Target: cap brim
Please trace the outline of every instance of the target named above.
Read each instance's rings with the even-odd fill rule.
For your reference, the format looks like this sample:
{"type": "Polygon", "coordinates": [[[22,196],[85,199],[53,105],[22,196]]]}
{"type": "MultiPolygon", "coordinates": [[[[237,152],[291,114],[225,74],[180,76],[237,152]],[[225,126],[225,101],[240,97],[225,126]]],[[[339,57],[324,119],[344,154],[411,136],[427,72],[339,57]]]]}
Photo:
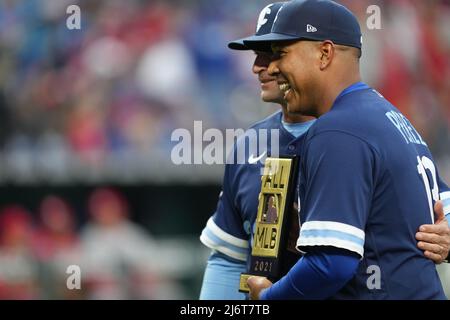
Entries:
{"type": "Polygon", "coordinates": [[[250,50],[249,48],[245,46],[244,41],[244,40],[248,38],[244,38],[242,39],[236,40],[228,43],[228,48],[232,49],[233,50],[250,50]]]}
{"type": "Polygon", "coordinates": [[[235,50],[248,50],[267,51],[271,51],[271,42],[278,41],[283,41],[294,40],[298,39],[298,37],[281,34],[273,33],[262,35],[255,35],[239,39],[228,43],[228,48],[235,50]]]}
{"type": "Polygon", "coordinates": [[[274,42],[289,41],[296,40],[300,40],[299,36],[294,36],[290,35],[275,33],[271,33],[263,35],[251,37],[243,39],[243,43],[249,50],[264,51],[268,52],[272,51],[271,48],[271,43],[274,42]]]}

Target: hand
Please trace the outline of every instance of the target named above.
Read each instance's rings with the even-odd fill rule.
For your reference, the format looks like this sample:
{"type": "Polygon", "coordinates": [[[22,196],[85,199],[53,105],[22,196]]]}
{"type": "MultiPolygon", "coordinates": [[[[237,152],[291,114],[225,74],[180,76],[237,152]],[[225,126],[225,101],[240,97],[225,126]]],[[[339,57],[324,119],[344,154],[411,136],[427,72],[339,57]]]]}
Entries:
{"type": "Polygon", "coordinates": [[[441,263],[445,260],[449,253],[450,247],[450,228],[447,220],[444,215],[443,206],[442,201],[437,201],[434,208],[436,219],[434,226],[429,224],[420,226],[419,230],[416,234],[416,239],[419,240],[417,247],[424,251],[425,256],[433,261],[437,264],[441,263]]]}
{"type": "Polygon", "coordinates": [[[272,282],[267,279],[268,278],[256,276],[252,276],[248,278],[247,283],[250,289],[250,296],[251,300],[259,300],[260,298],[261,291],[272,286],[272,282]]]}

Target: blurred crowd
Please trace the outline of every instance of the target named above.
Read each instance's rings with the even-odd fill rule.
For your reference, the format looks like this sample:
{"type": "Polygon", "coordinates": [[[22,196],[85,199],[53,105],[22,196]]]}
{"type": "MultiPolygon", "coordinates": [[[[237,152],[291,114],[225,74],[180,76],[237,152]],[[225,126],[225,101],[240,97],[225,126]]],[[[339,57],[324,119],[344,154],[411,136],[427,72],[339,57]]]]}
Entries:
{"type": "Polygon", "coordinates": [[[363,50],[362,69],[363,79],[376,88],[408,117],[424,138],[429,145],[444,179],[450,184],[450,58],[450,4],[449,0],[435,0],[429,1],[413,0],[383,1],[358,1],[346,0],[341,2],[351,8],[365,25],[365,20],[371,15],[366,12],[369,5],[378,4],[381,8],[381,30],[369,30],[363,27],[363,50]]]}
{"type": "Polygon", "coordinates": [[[75,213],[69,203],[62,198],[54,195],[49,195],[42,200],[36,216],[19,205],[8,205],[0,209],[0,300],[7,299],[180,299],[193,298],[193,293],[187,292],[180,281],[191,276],[192,270],[200,270],[199,266],[193,267],[191,259],[195,259],[202,265],[205,257],[191,252],[195,249],[185,240],[182,247],[179,243],[165,243],[152,237],[139,225],[130,220],[127,201],[117,190],[109,188],[100,188],[93,191],[88,200],[89,220],[79,229],[75,213]],[[78,278],[72,269],[74,265],[80,272],[78,278]]]}
{"type": "MultiPolygon", "coordinates": [[[[261,0],[243,3],[239,0],[149,0],[99,0],[5,0],[0,2],[0,146],[2,150],[0,180],[15,181],[89,179],[96,176],[118,179],[140,179],[145,172],[145,179],[152,180],[170,164],[171,132],[176,128],[192,129],[194,120],[203,120],[203,127],[226,128],[244,128],[276,109],[260,102],[257,84],[251,72],[253,53],[233,52],[226,47],[228,41],[254,32],[256,17],[260,9],[271,1],[261,0]],[[81,30],[68,30],[66,7],[75,3],[81,8],[81,30]]],[[[364,44],[362,66],[364,79],[399,107],[413,122],[429,143],[443,168],[444,176],[450,179],[450,65],[450,6],[448,1],[398,0],[342,0],[344,4],[357,13],[364,31],[364,44]],[[368,6],[376,3],[381,9],[381,30],[367,30],[368,6]]],[[[176,178],[177,171],[166,170],[166,179],[176,178]]]]}

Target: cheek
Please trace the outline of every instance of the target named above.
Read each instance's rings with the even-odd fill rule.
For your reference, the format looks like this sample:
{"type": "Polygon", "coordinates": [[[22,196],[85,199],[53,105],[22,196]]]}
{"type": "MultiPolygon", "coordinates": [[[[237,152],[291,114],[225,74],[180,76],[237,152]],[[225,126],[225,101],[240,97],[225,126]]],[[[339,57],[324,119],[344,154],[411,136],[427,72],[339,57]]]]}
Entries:
{"type": "Polygon", "coordinates": [[[293,72],[291,74],[293,81],[297,87],[302,88],[308,85],[312,78],[312,70],[311,66],[307,63],[303,63],[303,62],[298,60],[293,63],[292,68],[293,72]]]}
{"type": "Polygon", "coordinates": [[[301,86],[303,74],[304,74],[303,69],[301,65],[298,61],[291,61],[291,62],[288,67],[287,67],[289,71],[287,75],[289,78],[289,80],[293,86],[297,87],[301,86]]]}
{"type": "Polygon", "coordinates": [[[276,81],[272,81],[263,85],[262,88],[264,92],[272,94],[276,94],[280,92],[278,84],[276,81]]]}

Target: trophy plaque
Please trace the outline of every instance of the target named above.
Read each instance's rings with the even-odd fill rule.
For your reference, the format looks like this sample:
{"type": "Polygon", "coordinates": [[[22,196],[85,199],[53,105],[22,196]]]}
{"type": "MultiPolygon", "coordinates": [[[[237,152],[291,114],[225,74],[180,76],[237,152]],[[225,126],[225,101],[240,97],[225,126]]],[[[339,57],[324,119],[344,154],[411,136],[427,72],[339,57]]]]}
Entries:
{"type": "Polygon", "coordinates": [[[261,191],[259,195],[259,202],[255,230],[253,235],[253,239],[248,273],[241,274],[240,280],[239,291],[247,293],[250,292],[246,281],[249,277],[254,275],[266,277],[273,282],[278,280],[289,270],[292,265],[286,266],[289,255],[295,254],[295,241],[298,236],[298,219],[297,212],[293,210],[296,185],[298,158],[294,157],[290,158],[274,158],[268,157],[265,161],[264,171],[261,180],[261,191]]]}

